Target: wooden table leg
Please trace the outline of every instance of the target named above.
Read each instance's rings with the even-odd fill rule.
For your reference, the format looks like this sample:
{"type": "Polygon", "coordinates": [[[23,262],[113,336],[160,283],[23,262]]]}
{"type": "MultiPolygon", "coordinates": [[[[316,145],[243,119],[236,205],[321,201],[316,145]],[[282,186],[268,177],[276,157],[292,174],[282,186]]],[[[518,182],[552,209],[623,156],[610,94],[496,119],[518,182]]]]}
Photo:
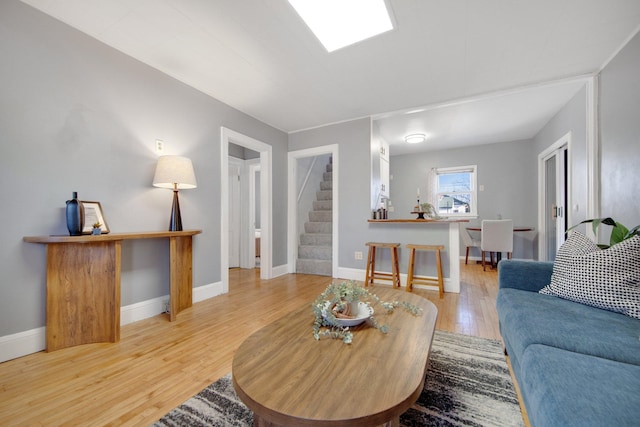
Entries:
{"type": "Polygon", "coordinates": [[[110,241],[108,242],[51,244],[47,245],[47,273],[46,350],[50,351],[82,344],[101,342],[118,342],[120,335],[120,291],[121,241],[110,241]]]}
{"type": "Polygon", "coordinates": [[[170,237],[170,307],[169,320],[174,321],[178,313],[183,310],[192,306],[192,236],[180,236],[178,237],[170,237]]]}

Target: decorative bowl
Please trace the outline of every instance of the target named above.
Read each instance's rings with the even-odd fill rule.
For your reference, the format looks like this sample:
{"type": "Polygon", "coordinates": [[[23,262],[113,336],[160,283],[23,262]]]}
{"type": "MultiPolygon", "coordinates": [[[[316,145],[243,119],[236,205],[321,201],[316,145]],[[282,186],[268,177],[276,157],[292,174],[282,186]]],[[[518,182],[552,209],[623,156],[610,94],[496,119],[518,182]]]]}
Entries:
{"type": "MultiPolygon", "coordinates": [[[[374,312],[373,308],[368,305],[369,304],[362,302],[358,302],[358,311],[355,317],[350,319],[340,318],[336,318],[339,325],[349,327],[358,325],[362,323],[372,316],[374,312]]],[[[329,304],[328,300],[325,305],[325,309],[322,314],[326,317],[325,313],[329,304]]]]}

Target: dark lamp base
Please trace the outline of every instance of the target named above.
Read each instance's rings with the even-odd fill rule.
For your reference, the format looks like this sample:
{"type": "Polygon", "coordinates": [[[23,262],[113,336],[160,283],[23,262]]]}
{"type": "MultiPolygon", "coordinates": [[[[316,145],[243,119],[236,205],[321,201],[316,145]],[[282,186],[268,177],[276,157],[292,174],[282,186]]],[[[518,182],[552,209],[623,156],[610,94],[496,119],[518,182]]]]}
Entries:
{"type": "Polygon", "coordinates": [[[182,225],[180,209],[179,204],[178,193],[178,189],[173,190],[174,194],[170,222],[169,227],[169,231],[183,231],[182,225]]]}

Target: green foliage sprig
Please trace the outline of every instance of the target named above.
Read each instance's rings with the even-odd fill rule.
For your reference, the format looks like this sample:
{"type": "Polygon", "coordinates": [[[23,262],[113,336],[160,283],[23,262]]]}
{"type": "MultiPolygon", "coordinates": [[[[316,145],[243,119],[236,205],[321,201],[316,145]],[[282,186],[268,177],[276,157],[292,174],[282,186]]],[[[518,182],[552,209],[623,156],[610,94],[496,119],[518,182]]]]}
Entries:
{"type": "MultiPolygon", "coordinates": [[[[379,297],[353,281],[345,281],[341,283],[332,283],[313,301],[312,306],[315,318],[313,328],[313,335],[316,340],[327,337],[333,339],[341,339],[346,344],[352,344],[353,335],[349,327],[342,326],[330,307],[336,306],[338,311],[342,310],[346,305],[355,302],[365,302],[371,307],[378,305],[388,313],[392,313],[398,306],[416,316],[422,314],[422,309],[405,301],[382,301],[379,297]]],[[[369,319],[372,326],[384,334],[389,331],[388,325],[381,325],[373,315],[369,319]]]]}
{"type": "Polygon", "coordinates": [[[420,204],[421,211],[425,213],[426,213],[429,218],[438,219],[443,218],[439,216],[436,209],[432,204],[427,202],[424,202],[420,204]]]}
{"type": "Polygon", "coordinates": [[[609,217],[605,218],[587,219],[568,229],[567,232],[577,227],[582,224],[588,223],[592,223],[593,232],[595,235],[600,224],[608,225],[613,227],[611,232],[609,245],[602,244],[598,244],[599,248],[605,249],[632,237],[636,235],[640,234],[640,224],[630,230],[625,226],[609,217]]]}

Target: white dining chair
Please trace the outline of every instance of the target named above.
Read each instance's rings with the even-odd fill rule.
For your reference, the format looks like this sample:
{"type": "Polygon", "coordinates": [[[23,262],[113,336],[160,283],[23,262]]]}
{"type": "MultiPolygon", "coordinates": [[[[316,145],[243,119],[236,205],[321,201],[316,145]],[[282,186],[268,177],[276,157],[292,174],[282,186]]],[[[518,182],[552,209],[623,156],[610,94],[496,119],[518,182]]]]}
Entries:
{"type": "MultiPolygon", "coordinates": [[[[503,252],[507,252],[507,256],[510,260],[513,250],[513,220],[483,220],[481,230],[481,239],[482,261],[483,270],[486,270],[485,265],[485,252],[490,252],[490,257],[491,265],[493,265],[493,252],[500,254],[503,252]]],[[[500,257],[498,256],[498,262],[500,257]]]]}
{"type": "Polygon", "coordinates": [[[468,264],[469,251],[471,247],[476,247],[480,248],[482,242],[478,239],[474,239],[468,229],[465,226],[461,232],[461,237],[466,248],[465,264],[468,264]]]}

